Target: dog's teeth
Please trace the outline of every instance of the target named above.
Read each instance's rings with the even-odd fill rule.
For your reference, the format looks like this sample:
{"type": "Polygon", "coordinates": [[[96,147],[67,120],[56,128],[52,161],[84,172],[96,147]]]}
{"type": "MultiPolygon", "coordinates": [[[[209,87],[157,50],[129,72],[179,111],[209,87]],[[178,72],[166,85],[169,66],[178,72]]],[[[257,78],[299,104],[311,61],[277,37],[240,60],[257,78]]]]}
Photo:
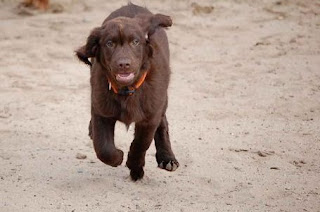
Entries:
{"type": "Polygon", "coordinates": [[[111,89],[111,83],[109,81],[109,92],[111,89]]]}
{"type": "Polygon", "coordinates": [[[172,170],[172,166],[170,161],[166,166],[166,170],[172,170]]]}

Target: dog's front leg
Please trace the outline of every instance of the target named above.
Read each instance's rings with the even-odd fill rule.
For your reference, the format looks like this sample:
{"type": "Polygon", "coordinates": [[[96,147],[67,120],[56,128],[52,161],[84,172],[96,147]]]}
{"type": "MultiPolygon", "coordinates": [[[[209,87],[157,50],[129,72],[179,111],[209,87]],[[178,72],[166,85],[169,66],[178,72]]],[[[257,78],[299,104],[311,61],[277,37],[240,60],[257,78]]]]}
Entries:
{"type": "Polygon", "coordinates": [[[92,127],[92,135],[94,146],[95,151],[98,158],[103,162],[108,165],[115,167],[121,164],[123,160],[123,152],[115,147],[114,140],[114,131],[116,120],[111,118],[106,118],[92,113],[92,117],[91,121],[92,127]]]}
{"type": "Polygon", "coordinates": [[[152,124],[144,122],[142,123],[137,123],[135,126],[135,136],[133,142],[131,143],[130,150],[128,154],[128,158],[126,164],[130,170],[130,174],[131,178],[135,181],[139,179],[143,178],[144,172],[143,167],[145,164],[145,155],[148,148],[149,148],[152,141],[154,137],[155,132],[157,128],[157,124],[152,124]]]}

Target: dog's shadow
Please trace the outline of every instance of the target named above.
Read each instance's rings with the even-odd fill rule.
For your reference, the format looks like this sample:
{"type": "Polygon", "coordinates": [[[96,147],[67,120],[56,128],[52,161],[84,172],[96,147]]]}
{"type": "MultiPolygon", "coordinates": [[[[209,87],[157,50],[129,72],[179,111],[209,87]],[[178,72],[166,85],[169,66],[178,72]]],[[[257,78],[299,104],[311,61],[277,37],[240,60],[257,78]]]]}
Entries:
{"type": "Polygon", "coordinates": [[[128,168],[123,165],[115,168],[107,166],[100,164],[94,163],[93,165],[87,166],[83,166],[72,169],[67,174],[67,178],[58,180],[54,186],[62,192],[77,193],[92,193],[92,191],[96,191],[93,193],[120,193],[126,190],[133,190],[137,187],[145,187],[151,189],[159,187],[162,183],[161,179],[157,179],[156,177],[152,176],[155,172],[160,170],[149,171],[150,176],[147,175],[142,179],[135,182],[130,177],[128,168]]]}

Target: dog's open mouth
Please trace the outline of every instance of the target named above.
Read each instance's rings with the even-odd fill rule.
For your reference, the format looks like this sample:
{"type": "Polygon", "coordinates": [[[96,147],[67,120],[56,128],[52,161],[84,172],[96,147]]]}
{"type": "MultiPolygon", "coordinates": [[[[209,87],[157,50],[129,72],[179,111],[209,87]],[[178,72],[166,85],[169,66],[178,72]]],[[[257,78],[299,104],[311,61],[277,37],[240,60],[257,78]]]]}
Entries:
{"type": "Polygon", "coordinates": [[[130,72],[132,73],[120,73],[116,74],[116,79],[118,82],[126,84],[132,82],[132,79],[133,81],[135,75],[133,74],[135,73],[130,72]]]}

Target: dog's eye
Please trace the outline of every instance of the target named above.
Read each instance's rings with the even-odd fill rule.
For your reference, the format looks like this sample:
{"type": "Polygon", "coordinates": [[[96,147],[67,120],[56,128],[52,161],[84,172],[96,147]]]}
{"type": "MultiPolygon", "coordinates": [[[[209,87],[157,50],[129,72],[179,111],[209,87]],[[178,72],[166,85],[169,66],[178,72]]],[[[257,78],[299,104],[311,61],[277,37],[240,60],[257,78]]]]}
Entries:
{"type": "Polygon", "coordinates": [[[140,41],[137,39],[133,39],[131,43],[132,43],[133,46],[135,46],[139,45],[140,41]]]}
{"type": "Polygon", "coordinates": [[[110,40],[109,39],[106,43],[106,46],[110,48],[113,48],[114,46],[114,42],[110,40]]]}

